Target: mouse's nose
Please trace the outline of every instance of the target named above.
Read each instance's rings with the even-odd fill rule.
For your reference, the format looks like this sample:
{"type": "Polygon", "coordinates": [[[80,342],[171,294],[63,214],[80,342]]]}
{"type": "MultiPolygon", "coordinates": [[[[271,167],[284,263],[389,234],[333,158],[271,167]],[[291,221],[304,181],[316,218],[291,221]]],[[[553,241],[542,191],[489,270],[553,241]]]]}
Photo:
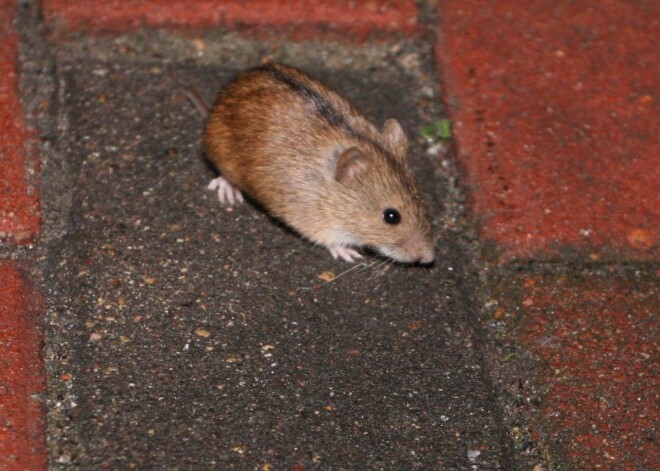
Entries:
{"type": "Polygon", "coordinates": [[[397,247],[401,252],[400,260],[411,263],[429,264],[433,262],[435,257],[434,252],[434,244],[430,241],[423,238],[416,234],[414,234],[400,243],[399,247],[397,247]]]}
{"type": "Polygon", "coordinates": [[[425,250],[419,258],[418,261],[421,264],[429,264],[433,262],[434,260],[434,253],[432,249],[428,249],[430,250],[425,250]]]}

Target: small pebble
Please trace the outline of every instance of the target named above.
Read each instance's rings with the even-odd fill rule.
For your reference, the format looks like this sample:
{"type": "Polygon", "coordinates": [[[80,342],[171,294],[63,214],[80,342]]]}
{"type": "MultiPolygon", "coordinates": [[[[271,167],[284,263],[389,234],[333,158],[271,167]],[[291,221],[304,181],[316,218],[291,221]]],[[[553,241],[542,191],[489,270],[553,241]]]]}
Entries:
{"type": "Polygon", "coordinates": [[[475,462],[478,457],[481,453],[481,451],[477,450],[468,450],[467,453],[467,457],[470,462],[475,462]]]}
{"type": "Polygon", "coordinates": [[[211,335],[210,332],[204,329],[203,329],[200,328],[195,330],[196,335],[201,336],[199,337],[207,338],[211,335]]]}
{"type": "Polygon", "coordinates": [[[318,275],[318,278],[324,281],[326,281],[328,282],[335,278],[335,274],[331,271],[325,271],[318,275]]]}

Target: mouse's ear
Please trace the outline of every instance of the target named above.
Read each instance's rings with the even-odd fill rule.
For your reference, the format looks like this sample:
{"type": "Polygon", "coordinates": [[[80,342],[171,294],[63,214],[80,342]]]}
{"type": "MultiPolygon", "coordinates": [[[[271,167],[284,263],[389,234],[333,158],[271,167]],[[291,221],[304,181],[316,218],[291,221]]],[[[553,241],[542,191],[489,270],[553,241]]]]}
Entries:
{"type": "Polygon", "coordinates": [[[366,171],[368,164],[366,157],[355,147],[350,147],[340,154],[337,159],[336,172],[336,180],[342,183],[347,183],[349,182],[366,171]]]}
{"type": "Polygon", "coordinates": [[[405,162],[408,144],[408,141],[404,131],[396,119],[387,119],[384,124],[382,133],[390,149],[394,154],[398,158],[403,162],[405,162]]]}

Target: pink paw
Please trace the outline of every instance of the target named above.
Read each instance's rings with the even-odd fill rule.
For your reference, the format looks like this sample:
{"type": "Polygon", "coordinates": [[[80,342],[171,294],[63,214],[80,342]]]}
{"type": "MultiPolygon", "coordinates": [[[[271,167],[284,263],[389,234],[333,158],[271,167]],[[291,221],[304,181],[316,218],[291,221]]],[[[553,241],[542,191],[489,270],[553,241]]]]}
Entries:
{"type": "Polygon", "coordinates": [[[220,176],[211,181],[206,188],[212,191],[216,191],[220,202],[224,204],[226,201],[231,207],[235,202],[244,203],[244,198],[240,190],[231,185],[227,180],[220,176]]]}
{"type": "Polygon", "coordinates": [[[340,258],[348,262],[354,262],[354,259],[360,259],[364,257],[361,254],[352,248],[339,246],[335,246],[333,247],[329,247],[328,249],[333,257],[335,259],[340,258]]]}

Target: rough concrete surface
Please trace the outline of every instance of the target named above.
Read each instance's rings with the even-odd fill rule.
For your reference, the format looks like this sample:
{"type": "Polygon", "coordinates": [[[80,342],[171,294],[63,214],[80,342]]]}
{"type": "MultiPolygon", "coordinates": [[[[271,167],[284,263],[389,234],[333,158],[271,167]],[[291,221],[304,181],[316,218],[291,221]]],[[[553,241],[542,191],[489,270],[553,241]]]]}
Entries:
{"type": "Polygon", "coordinates": [[[32,103],[33,118],[44,136],[42,186],[44,226],[40,259],[46,308],[46,364],[48,375],[48,441],[51,469],[471,469],[512,469],[511,447],[490,384],[484,379],[474,303],[465,278],[466,257],[451,231],[440,232],[437,263],[431,268],[402,267],[367,257],[368,268],[354,270],[328,283],[323,280],[352,268],[277,224],[251,203],[225,210],[204,187],[215,174],[201,157],[200,138],[203,121],[183,95],[190,86],[209,99],[239,70],[267,56],[301,66],[343,92],[379,124],[391,116],[399,118],[412,137],[411,166],[440,229],[449,224],[446,174],[415,136],[422,125],[439,118],[429,51],[413,42],[347,49],[334,45],[272,43],[271,48],[223,34],[189,39],[153,31],[112,38],[81,38],[50,45],[47,56],[26,46],[24,83],[48,95],[41,110],[32,103]]]}

